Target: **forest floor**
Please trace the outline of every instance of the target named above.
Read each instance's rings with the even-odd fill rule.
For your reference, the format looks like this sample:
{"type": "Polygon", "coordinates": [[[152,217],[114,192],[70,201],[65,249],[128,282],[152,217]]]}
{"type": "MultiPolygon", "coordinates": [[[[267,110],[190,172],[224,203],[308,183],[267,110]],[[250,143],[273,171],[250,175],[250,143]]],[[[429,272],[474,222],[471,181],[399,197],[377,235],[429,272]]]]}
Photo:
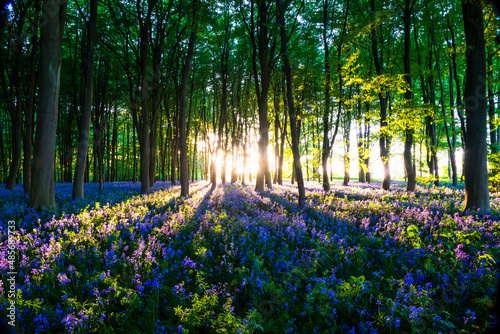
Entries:
{"type": "Polygon", "coordinates": [[[158,181],[150,194],[139,195],[139,183],[106,183],[104,192],[98,192],[96,184],[85,184],[85,199],[71,201],[71,184],[56,184],[57,209],[38,213],[26,208],[27,198],[20,186],[12,191],[0,190],[0,267],[3,273],[16,272],[13,279],[3,274],[0,283],[0,312],[8,314],[15,280],[15,333],[388,333],[483,333],[494,320],[488,308],[493,299],[498,273],[496,262],[500,260],[500,193],[491,194],[491,216],[478,216],[475,212],[460,213],[465,196],[461,189],[419,187],[415,193],[407,194],[402,183],[394,183],[389,191],[382,191],[380,183],[364,184],[353,182],[346,188],[336,182],[326,194],[317,182],[307,183],[306,208],[297,208],[296,186],[286,184],[258,194],[249,186],[225,184],[212,189],[207,182],[192,183],[189,198],[179,198],[179,187],[158,181]],[[14,262],[9,256],[9,241],[15,245],[14,262]],[[9,235],[9,225],[16,226],[9,235]]]}

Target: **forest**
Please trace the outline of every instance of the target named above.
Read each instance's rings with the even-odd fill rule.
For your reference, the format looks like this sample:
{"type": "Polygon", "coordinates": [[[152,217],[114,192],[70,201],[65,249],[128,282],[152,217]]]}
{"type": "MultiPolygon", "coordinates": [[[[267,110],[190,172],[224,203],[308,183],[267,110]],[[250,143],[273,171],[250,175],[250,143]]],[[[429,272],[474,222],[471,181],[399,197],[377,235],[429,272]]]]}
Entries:
{"type": "Polygon", "coordinates": [[[19,0],[0,2],[0,32],[0,313],[9,332],[21,333],[486,333],[498,317],[494,309],[500,255],[500,56],[500,8],[486,1],[448,0],[19,0]]]}

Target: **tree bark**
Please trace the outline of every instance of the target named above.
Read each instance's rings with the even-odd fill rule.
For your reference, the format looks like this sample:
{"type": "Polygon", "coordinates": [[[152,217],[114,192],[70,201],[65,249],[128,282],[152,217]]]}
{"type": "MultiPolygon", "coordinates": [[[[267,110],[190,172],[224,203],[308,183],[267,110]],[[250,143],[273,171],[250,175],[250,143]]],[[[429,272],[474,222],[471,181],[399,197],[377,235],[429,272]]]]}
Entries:
{"type": "Polygon", "coordinates": [[[269,8],[270,4],[264,0],[257,0],[258,19],[257,40],[256,42],[253,18],[253,3],[252,1],[251,20],[252,29],[249,31],[252,42],[252,66],[258,104],[259,132],[258,148],[259,158],[259,168],[256,178],[255,191],[263,191],[266,184],[268,188],[272,188],[272,182],[270,173],[267,148],[269,143],[269,124],[267,115],[268,113],[268,94],[270,83],[271,64],[268,57],[274,57],[275,44],[269,49],[269,8]],[[257,52],[260,66],[260,81],[259,78],[257,64],[257,52]]]}
{"type": "Polygon", "coordinates": [[[329,44],[327,40],[328,11],[329,1],[325,0],[323,2],[323,37],[324,57],[325,79],[325,103],[323,113],[323,140],[322,163],[323,189],[325,191],[330,191],[330,184],[328,176],[328,170],[327,165],[330,153],[329,140],[329,133],[330,103],[330,94],[331,74],[329,52],[329,44]]]}
{"type": "Polygon", "coordinates": [[[350,134],[351,120],[351,116],[350,111],[347,111],[345,117],[346,117],[344,131],[344,149],[345,147],[344,156],[344,176],[343,185],[347,187],[350,180],[350,134]]]}
{"type": "MultiPolygon", "coordinates": [[[[387,98],[383,92],[379,92],[378,95],[380,103],[380,140],[379,138],[380,156],[383,164],[384,176],[382,188],[385,190],[389,190],[391,181],[390,169],[389,146],[388,124],[387,117],[387,98]]],[[[377,76],[382,75],[383,59],[379,54],[377,37],[376,33],[377,31],[377,27],[372,27],[371,34],[371,41],[372,51],[376,73],[377,76]]],[[[375,0],[371,0],[371,16],[374,17],[376,12],[375,5],[375,0]]]]}
{"type": "Polygon", "coordinates": [[[286,81],[286,90],[290,123],[290,130],[292,141],[293,164],[298,188],[298,201],[299,207],[303,207],[305,204],[305,189],[300,159],[299,142],[299,138],[296,124],[297,124],[294,101],[293,92],[292,72],[290,64],[287,46],[287,41],[284,11],[282,0],[277,0],[279,12],[279,17],[282,54],[283,67],[286,81]]]}
{"type": "Polygon", "coordinates": [[[150,39],[151,20],[152,12],[158,0],[152,0],[148,1],[147,13],[145,17],[142,16],[141,0],[137,0],[136,6],[139,24],[139,34],[140,38],[138,64],[140,75],[140,114],[137,116],[137,109],[134,108],[133,118],[137,131],[140,149],[140,171],[141,193],[147,193],[150,189],[150,172],[151,150],[150,134],[151,118],[148,102],[148,92],[149,88],[148,77],[148,59],[150,39]]]}
{"type": "MultiPolygon", "coordinates": [[[[493,90],[494,79],[493,76],[493,63],[494,55],[493,44],[489,42],[488,47],[487,70],[488,92],[488,112],[489,134],[490,143],[491,151],[490,166],[492,175],[498,175],[500,172],[500,146],[498,142],[499,127],[497,123],[497,116],[495,112],[495,100],[493,90]]],[[[492,188],[500,186],[500,182],[498,181],[493,181],[491,185],[492,188]]],[[[494,179],[498,180],[498,178],[494,179]]]]}
{"type": "Polygon", "coordinates": [[[93,93],[94,54],[94,45],[97,17],[97,0],[90,0],[90,18],[88,24],[86,60],[84,70],[84,89],[82,105],[82,114],[78,123],[79,127],[79,137],[77,149],[77,154],[75,166],[74,179],[72,193],[72,198],[75,199],[84,197],[84,183],[85,169],[87,161],[91,116],[93,93]]]}
{"type": "Polygon", "coordinates": [[[12,72],[12,76],[13,96],[11,97],[15,102],[15,106],[9,103],[9,112],[12,123],[11,133],[12,139],[12,158],[6,183],[5,189],[13,189],[16,184],[17,177],[21,162],[22,148],[22,115],[24,99],[22,96],[21,83],[21,53],[24,45],[22,34],[25,21],[25,12],[21,10],[20,18],[17,21],[17,31],[15,40],[13,44],[13,52],[14,58],[12,72]]]}
{"type": "MultiPolygon", "coordinates": [[[[413,9],[413,5],[410,0],[405,0],[404,15],[404,54],[403,58],[404,66],[404,79],[408,86],[404,94],[406,107],[411,110],[413,102],[411,70],[411,16],[413,9]]],[[[416,181],[412,159],[413,136],[414,132],[413,124],[405,124],[404,134],[405,132],[404,155],[404,164],[407,177],[407,191],[415,191],[416,181]]]]}
{"type": "Polygon", "coordinates": [[[26,194],[29,194],[31,183],[31,168],[33,144],[33,125],[35,90],[36,59],[38,46],[38,25],[40,8],[40,4],[37,0],[35,3],[35,8],[32,26],[33,32],[32,30],[31,42],[32,48],[30,58],[30,68],[28,86],[28,95],[26,103],[25,122],[24,152],[23,169],[23,176],[24,190],[26,194]]]}
{"type": "Polygon", "coordinates": [[[464,210],[473,209],[479,210],[482,215],[490,212],[487,162],[487,122],[486,75],[486,59],[482,9],[479,3],[463,0],[462,5],[465,37],[467,50],[466,55],[466,75],[464,91],[464,101],[467,122],[465,136],[465,150],[464,169],[466,202],[464,210]]]}
{"type": "Polygon", "coordinates": [[[194,58],[194,49],[196,40],[197,26],[197,1],[193,1],[193,19],[191,31],[185,63],[182,69],[182,77],[180,97],[179,118],[179,130],[180,152],[180,177],[181,191],[180,195],[184,197],[189,195],[189,173],[188,168],[187,145],[186,111],[187,104],[186,102],[186,98],[188,82],[193,56],[194,58]]]}
{"type": "Polygon", "coordinates": [[[61,63],[62,40],[67,4],[67,0],[44,0],[43,5],[43,12],[42,17],[45,24],[41,28],[40,74],[39,111],[37,117],[37,124],[34,147],[32,182],[28,205],[36,210],[40,210],[45,207],[55,208],[55,186],[54,173],[55,145],[59,98],[61,63]]]}
{"type": "Polygon", "coordinates": [[[357,125],[357,137],[358,143],[357,141],[358,159],[358,181],[361,183],[365,183],[366,179],[364,163],[364,141],[365,139],[363,131],[362,121],[361,102],[358,102],[357,125]]]}

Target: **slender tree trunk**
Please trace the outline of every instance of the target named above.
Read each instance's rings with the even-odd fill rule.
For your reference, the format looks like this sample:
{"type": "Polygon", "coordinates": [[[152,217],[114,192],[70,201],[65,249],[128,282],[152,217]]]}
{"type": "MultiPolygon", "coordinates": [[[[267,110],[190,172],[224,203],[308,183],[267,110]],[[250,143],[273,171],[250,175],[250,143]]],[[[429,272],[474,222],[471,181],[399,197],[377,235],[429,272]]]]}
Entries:
{"type": "Polygon", "coordinates": [[[93,178],[99,183],[99,191],[102,191],[104,186],[104,137],[104,132],[106,120],[105,111],[106,106],[102,105],[102,103],[97,103],[96,107],[96,112],[92,116],[94,145],[93,148],[96,164],[97,162],[97,172],[93,178]]]}
{"type": "Polygon", "coordinates": [[[287,109],[285,106],[284,115],[284,122],[283,126],[281,130],[280,151],[278,166],[278,184],[281,185],[283,184],[283,174],[284,154],[284,150],[287,133],[287,128],[288,116],[287,109]]]}
{"type": "Polygon", "coordinates": [[[84,90],[82,104],[82,115],[78,122],[79,128],[79,138],[77,148],[77,153],[75,167],[73,187],[72,194],[72,198],[75,199],[84,197],[84,181],[85,167],[87,163],[88,150],[93,94],[94,53],[94,45],[97,16],[97,0],[90,0],[90,16],[88,24],[86,60],[84,70],[84,90]]]}
{"type": "Polygon", "coordinates": [[[348,109],[345,116],[346,117],[344,129],[344,150],[345,148],[344,155],[344,176],[343,185],[347,187],[350,180],[350,139],[351,117],[351,113],[348,109]]]}
{"type": "MultiPolygon", "coordinates": [[[[160,28],[160,31],[158,32],[160,41],[153,51],[153,61],[154,71],[153,75],[152,106],[150,130],[150,135],[149,139],[150,143],[150,152],[149,177],[150,187],[153,187],[156,179],[157,155],[157,149],[158,127],[160,103],[160,79],[161,61],[163,42],[163,28],[160,28]]],[[[161,140],[160,145],[161,147],[161,140]]],[[[161,158],[161,151],[160,156],[161,158]]]]}
{"type": "Polygon", "coordinates": [[[99,191],[102,191],[104,187],[105,178],[104,171],[104,155],[103,134],[104,134],[103,127],[99,126],[99,130],[95,127],[94,126],[95,146],[98,170],[98,177],[99,191]]]}
{"type": "MultiPolygon", "coordinates": [[[[387,112],[387,99],[384,93],[380,92],[378,94],[380,105],[380,140],[379,138],[380,156],[383,164],[384,176],[382,188],[385,190],[389,190],[391,181],[389,151],[389,142],[387,112]]],[[[382,75],[383,60],[378,51],[377,31],[377,27],[372,27],[371,36],[371,41],[372,51],[376,73],[377,76],[382,75]]],[[[371,15],[375,16],[375,0],[371,0],[371,15]]]]}
{"type": "Polygon", "coordinates": [[[453,84],[453,77],[452,72],[450,66],[450,72],[449,79],[450,83],[449,87],[450,91],[450,118],[451,124],[452,140],[450,150],[450,157],[452,168],[453,185],[456,186],[458,185],[458,174],[456,160],[456,153],[455,153],[457,145],[457,139],[455,122],[454,107],[453,84]]]}
{"type": "Polygon", "coordinates": [[[365,169],[364,164],[364,136],[362,124],[361,103],[362,102],[358,102],[357,126],[357,135],[358,143],[357,141],[358,159],[358,181],[361,183],[365,183],[366,181],[365,169]]]}
{"type": "MultiPolygon", "coordinates": [[[[491,152],[490,166],[492,175],[499,175],[500,171],[500,146],[498,142],[498,129],[497,116],[495,113],[495,102],[493,90],[494,79],[493,78],[493,63],[494,51],[491,42],[488,46],[487,71],[488,93],[488,113],[489,133],[491,152]]],[[[493,189],[494,187],[499,188],[500,186],[500,181],[493,181],[491,185],[493,189]]]]}
{"type": "Polygon", "coordinates": [[[330,155],[329,138],[328,132],[329,134],[330,102],[330,95],[331,73],[329,55],[329,44],[327,40],[328,12],[329,0],[323,0],[323,37],[324,57],[325,79],[325,102],[323,114],[323,140],[322,163],[323,185],[324,191],[330,191],[330,185],[328,175],[327,163],[330,155]]]}
{"type": "Polygon", "coordinates": [[[276,83],[273,90],[274,96],[274,104],[275,118],[274,131],[275,143],[274,147],[275,153],[275,170],[273,182],[274,184],[278,184],[279,166],[280,153],[279,146],[279,140],[278,142],[280,127],[281,126],[279,116],[280,118],[280,107],[279,100],[280,102],[278,83],[276,83]]]}
{"type": "Polygon", "coordinates": [[[147,13],[145,17],[142,16],[141,0],[137,0],[136,6],[139,22],[139,34],[140,38],[138,64],[141,79],[140,90],[140,98],[141,112],[139,118],[137,113],[133,113],[134,120],[137,130],[140,148],[140,169],[141,193],[147,193],[150,189],[150,173],[151,151],[150,132],[151,122],[150,111],[148,103],[148,92],[149,88],[148,77],[148,56],[149,52],[151,20],[152,12],[156,4],[157,0],[152,0],[148,1],[147,13]]]}
{"type": "Polygon", "coordinates": [[[37,125],[35,137],[32,176],[32,182],[28,205],[36,210],[40,210],[45,207],[56,208],[55,191],[54,168],[55,149],[59,96],[61,62],[62,40],[67,4],[67,0],[44,0],[43,5],[43,19],[45,23],[41,28],[40,46],[41,44],[40,65],[39,111],[37,117],[37,125]]]}
{"type": "Polygon", "coordinates": [[[189,181],[187,151],[187,139],[186,116],[186,98],[188,82],[192,61],[194,54],[194,49],[196,38],[197,23],[196,12],[196,0],[193,3],[193,25],[190,36],[186,60],[182,70],[182,78],[180,98],[179,119],[179,128],[180,136],[179,134],[180,148],[180,170],[181,196],[185,197],[189,195],[189,181]]]}
{"type": "Polygon", "coordinates": [[[15,100],[15,106],[8,107],[12,123],[11,133],[12,139],[12,158],[6,183],[5,189],[13,189],[17,182],[17,177],[21,162],[22,148],[22,119],[24,98],[22,97],[21,82],[21,55],[23,47],[23,43],[22,32],[25,21],[25,13],[21,11],[21,15],[17,22],[17,32],[13,47],[14,60],[12,70],[12,78],[13,94],[12,99],[15,100]]]}
{"type": "Polygon", "coordinates": [[[487,161],[487,144],[486,140],[487,130],[487,106],[485,81],[486,75],[486,59],[482,9],[479,3],[463,0],[462,5],[465,37],[467,49],[466,56],[466,78],[464,92],[464,102],[466,110],[467,125],[466,129],[464,169],[466,202],[464,210],[475,208],[482,214],[490,213],[487,161]]]}
{"type": "Polygon", "coordinates": [[[297,122],[295,111],[293,92],[292,72],[288,55],[286,31],[284,12],[282,0],[277,0],[279,12],[280,32],[281,38],[282,58],[284,71],[286,80],[288,109],[290,121],[290,129],[292,140],[293,163],[298,189],[298,203],[300,207],[303,207],[305,203],[305,190],[300,159],[299,142],[299,138],[296,124],[297,122]]]}
{"type": "MultiPolygon", "coordinates": [[[[404,17],[404,73],[405,82],[407,83],[408,87],[405,92],[405,103],[407,107],[411,109],[413,102],[411,70],[411,17],[414,1],[412,5],[410,0],[405,0],[404,17]]],[[[404,153],[404,164],[407,177],[407,191],[415,191],[416,181],[413,164],[412,163],[412,155],[413,137],[414,131],[413,124],[406,124],[404,130],[405,134],[404,153]]]]}
{"type": "MultiPolygon", "coordinates": [[[[457,179],[456,160],[455,155],[456,135],[453,133],[450,137],[450,130],[449,130],[446,112],[444,101],[444,86],[442,81],[441,72],[440,68],[439,61],[437,61],[437,68],[440,87],[440,96],[441,112],[443,117],[443,121],[445,128],[449,154],[449,166],[451,170],[448,171],[451,177],[453,186],[457,186],[458,181],[457,179]]],[[[451,71],[450,72],[450,82],[449,86],[450,90],[450,99],[451,103],[450,105],[450,109],[453,109],[453,82],[451,71]]],[[[454,121],[452,118],[452,133],[454,130],[454,121]]],[[[453,117],[453,110],[451,112],[453,117]]]]}
{"type": "Polygon", "coordinates": [[[111,147],[111,177],[110,181],[113,182],[117,181],[118,176],[117,163],[117,159],[116,154],[117,156],[118,136],[118,129],[119,125],[117,121],[118,112],[116,103],[115,106],[113,116],[112,134],[111,147]]]}
{"type": "Polygon", "coordinates": [[[460,80],[458,73],[458,67],[456,59],[457,49],[455,42],[455,36],[454,31],[448,18],[447,23],[450,32],[451,38],[452,44],[451,42],[452,49],[451,56],[453,72],[456,88],[456,104],[458,113],[457,113],[460,121],[462,136],[462,148],[465,148],[465,133],[466,131],[465,120],[463,116],[463,103],[461,95],[460,80]]]}
{"type": "Polygon", "coordinates": [[[363,152],[364,154],[364,166],[366,169],[365,176],[366,174],[366,182],[369,183],[371,182],[371,174],[369,165],[370,153],[370,120],[368,114],[369,116],[369,104],[368,102],[366,107],[365,124],[365,130],[364,137],[365,139],[363,144],[364,146],[363,152]]]}
{"type": "Polygon", "coordinates": [[[268,188],[272,188],[272,181],[270,175],[268,156],[267,150],[269,142],[268,102],[268,94],[270,83],[271,64],[268,57],[273,57],[274,53],[274,47],[269,51],[269,8],[270,4],[264,0],[258,0],[258,42],[256,45],[254,37],[252,62],[258,102],[259,134],[258,146],[259,160],[259,168],[256,178],[255,191],[263,191],[266,184],[268,188]],[[258,79],[256,59],[257,49],[260,67],[260,85],[258,79]]]}
{"type": "Polygon", "coordinates": [[[31,166],[33,142],[33,123],[34,109],[35,87],[36,61],[38,46],[38,26],[40,7],[40,2],[36,1],[35,4],[35,8],[32,26],[32,35],[31,42],[32,48],[30,56],[30,66],[28,84],[28,94],[26,103],[25,122],[24,154],[23,167],[23,174],[24,190],[26,194],[29,194],[31,183],[31,166]]]}
{"type": "Polygon", "coordinates": [[[137,182],[137,164],[136,139],[136,128],[133,124],[132,127],[132,132],[133,130],[132,139],[133,162],[132,175],[132,182],[135,183],[137,182]]]}
{"type": "Polygon", "coordinates": [[[196,160],[197,152],[198,147],[197,149],[198,133],[199,129],[197,126],[197,129],[195,131],[195,140],[193,149],[192,160],[192,170],[191,168],[192,175],[191,180],[197,180],[196,160]]]}
{"type": "Polygon", "coordinates": [[[171,148],[171,157],[170,176],[170,180],[172,185],[175,185],[177,181],[176,173],[177,167],[177,162],[179,146],[178,143],[179,141],[177,133],[177,129],[173,129],[172,134],[173,135],[171,148]]]}

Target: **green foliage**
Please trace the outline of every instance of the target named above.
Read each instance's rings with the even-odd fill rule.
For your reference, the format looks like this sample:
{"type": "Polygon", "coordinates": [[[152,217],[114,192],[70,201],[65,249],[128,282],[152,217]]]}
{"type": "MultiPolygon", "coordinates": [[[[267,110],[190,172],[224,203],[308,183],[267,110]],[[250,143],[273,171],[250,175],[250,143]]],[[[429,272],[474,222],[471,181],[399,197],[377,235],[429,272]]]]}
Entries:
{"type": "Polygon", "coordinates": [[[499,168],[500,162],[500,153],[496,153],[498,154],[489,154],[490,158],[488,160],[490,161],[489,174],[488,173],[489,179],[489,184],[490,192],[500,192],[500,166],[499,168]]]}

